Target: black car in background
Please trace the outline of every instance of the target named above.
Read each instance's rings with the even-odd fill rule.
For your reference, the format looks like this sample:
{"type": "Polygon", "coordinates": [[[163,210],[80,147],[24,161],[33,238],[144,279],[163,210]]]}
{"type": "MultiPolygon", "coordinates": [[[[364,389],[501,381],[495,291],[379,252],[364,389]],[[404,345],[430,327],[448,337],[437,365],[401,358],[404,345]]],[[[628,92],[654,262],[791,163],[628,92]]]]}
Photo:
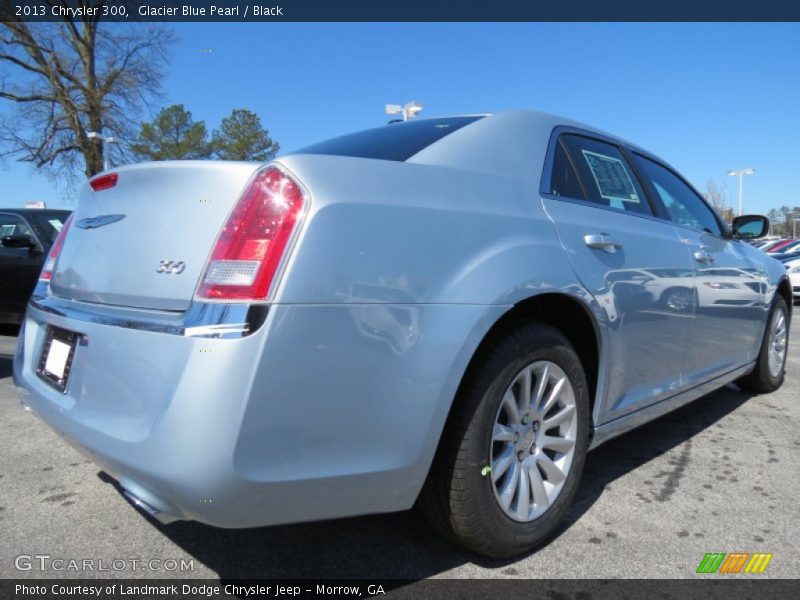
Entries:
{"type": "Polygon", "coordinates": [[[33,290],[45,259],[52,244],[71,211],[42,209],[0,209],[0,324],[17,324],[22,322],[28,300],[33,290]]]}

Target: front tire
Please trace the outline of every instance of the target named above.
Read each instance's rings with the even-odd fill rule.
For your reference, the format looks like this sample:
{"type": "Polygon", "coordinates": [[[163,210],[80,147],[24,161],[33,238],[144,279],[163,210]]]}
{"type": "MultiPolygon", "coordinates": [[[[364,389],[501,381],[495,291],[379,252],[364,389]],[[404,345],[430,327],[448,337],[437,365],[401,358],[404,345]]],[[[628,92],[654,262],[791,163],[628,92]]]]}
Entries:
{"type": "Polygon", "coordinates": [[[691,312],[695,303],[693,289],[678,287],[676,288],[671,288],[663,294],[664,301],[664,306],[668,309],[673,311],[682,313],[691,312]]]}
{"type": "Polygon", "coordinates": [[[491,557],[511,557],[539,545],[552,535],[571,504],[583,469],[588,446],[590,405],[585,375],[578,356],[564,335],[552,326],[530,322],[517,322],[487,342],[473,362],[459,390],[434,463],[419,500],[419,506],[428,519],[442,533],[475,551],[491,557]]]}
{"type": "Polygon", "coordinates": [[[759,393],[769,393],[778,389],[784,381],[786,359],[788,352],[789,314],[785,300],[778,294],[773,303],[755,367],[752,372],[736,381],[740,388],[759,393]]]}

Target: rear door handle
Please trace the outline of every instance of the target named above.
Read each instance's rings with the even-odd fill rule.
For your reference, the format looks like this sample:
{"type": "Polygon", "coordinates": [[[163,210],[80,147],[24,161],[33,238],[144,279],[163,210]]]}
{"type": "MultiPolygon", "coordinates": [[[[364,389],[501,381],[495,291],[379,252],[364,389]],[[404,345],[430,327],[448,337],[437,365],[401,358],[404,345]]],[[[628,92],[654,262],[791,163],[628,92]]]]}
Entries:
{"type": "Polygon", "coordinates": [[[713,263],[715,260],[715,256],[711,253],[704,249],[694,251],[693,256],[696,261],[700,263],[707,264],[713,263]]]}
{"type": "Polygon", "coordinates": [[[605,233],[599,234],[588,234],[584,236],[584,242],[588,248],[605,250],[608,253],[614,253],[621,249],[623,245],[621,241],[605,233]]]}

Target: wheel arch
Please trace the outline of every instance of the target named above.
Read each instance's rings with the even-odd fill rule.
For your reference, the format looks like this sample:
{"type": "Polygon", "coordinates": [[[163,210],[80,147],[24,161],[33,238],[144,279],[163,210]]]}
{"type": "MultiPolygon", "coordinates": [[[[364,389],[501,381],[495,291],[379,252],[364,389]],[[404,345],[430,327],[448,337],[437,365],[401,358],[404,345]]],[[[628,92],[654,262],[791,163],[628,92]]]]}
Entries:
{"type": "Polygon", "coordinates": [[[565,335],[577,353],[586,375],[591,409],[591,425],[593,429],[596,424],[597,411],[603,402],[598,396],[602,394],[602,344],[601,325],[589,305],[583,300],[570,293],[558,292],[546,292],[519,300],[492,323],[475,348],[460,379],[448,411],[440,437],[440,443],[446,432],[463,385],[471,373],[480,363],[481,357],[493,340],[508,331],[515,321],[537,321],[553,326],[565,335]]]}
{"type": "Polygon", "coordinates": [[[784,276],[779,282],[776,290],[776,294],[780,294],[782,296],[786,303],[790,321],[791,321],[791,317],[793,304],[793,294],[791,284],[788,277],[784,276]]]}
{"type": "Polygon", "coordinates": [[[589,442],[590,446],[602,404],[603,376],[602,349],[603,343],[602,324],[590,305],[591,296],[561,291],[548,291],[519,300],[493,321],[475,347],[459,380],[449,406],[433,453],[428,464],[427,473],[429,477],[442,453],[442,447],[456,415],[462,388],[473,370],[479,365],[482,356],[496,336],[505,334],[515,321],[537,321],[553,326],[563,333],[574,347],[586,374],[590,405],[590,421],[589,442]]]}

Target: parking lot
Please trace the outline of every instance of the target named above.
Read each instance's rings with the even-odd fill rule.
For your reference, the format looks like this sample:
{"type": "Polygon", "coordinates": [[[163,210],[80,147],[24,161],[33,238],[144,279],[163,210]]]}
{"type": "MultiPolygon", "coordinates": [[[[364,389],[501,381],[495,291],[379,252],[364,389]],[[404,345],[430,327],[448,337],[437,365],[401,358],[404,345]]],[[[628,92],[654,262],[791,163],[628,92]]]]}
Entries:
{"type": "Polygon", "coordinates": [[[695,570],[706,552],[769,552],[775,554],[763,577],[796,577],[800,567],[800,334],[796,327],[791,339],[786,384],[774,394],[752,397],[731,385],[591,452],[576,501],[558,535],[546,546],[512,561],[494,561],[477,557],[437,537],[415,512],[249,530],[220,530],[191,522],[158,527],[139,514],[112,487],[98,477],[98,470],[19,404],[11,376],[11,361],[15,340],[8,328],[0,338],[0,493],[0,577],[104,577],[427,578],[573,578],[696,578],[695,570]],[[42,569],[35,563],[22,572],[14,565],[19,555],[43,555],[66,560],[140,560],[137,567],[107,572],[42,569]],[[193,568],[164,570],[182,559],[193,568]]]}

